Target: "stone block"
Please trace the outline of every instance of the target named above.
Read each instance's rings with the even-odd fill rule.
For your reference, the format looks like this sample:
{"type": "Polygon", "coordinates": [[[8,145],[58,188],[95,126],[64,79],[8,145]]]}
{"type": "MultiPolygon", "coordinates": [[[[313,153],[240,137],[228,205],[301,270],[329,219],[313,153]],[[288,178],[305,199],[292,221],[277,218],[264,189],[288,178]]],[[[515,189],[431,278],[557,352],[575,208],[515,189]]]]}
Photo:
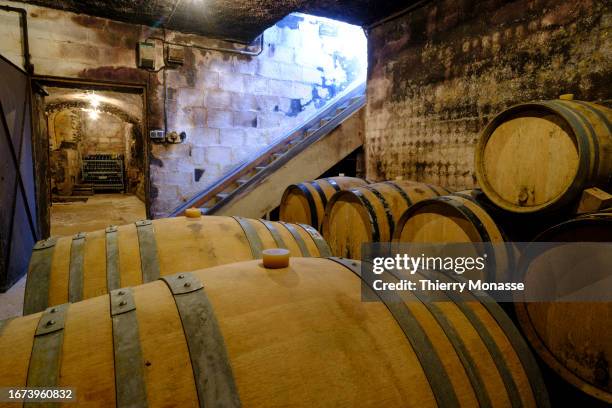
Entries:
{"type": "Polygon", "coordinates": [[[298,83],[294,83],[293,90],[293,97],[301,99],[310,100],[312,97],[313,92],[312,91],[312,86],[304,84],[298,83]]]}
{"type": "Polygon", "coordinates": [[[239,57],[234,62],[234,71],[243,74],[254,76],[257,72],[258,66],[258,59],[255,57],[239,57]]]}
{"type": "Polygon", "coordinates": [[[173,129],[180,132],[182,130],[186,127],[194,128],[201,127],[205,127],[207,122],[207,109],[199,107],[192,107],[186,109],[187,113],[187,123],[177,123],[177,129],[173,129]]]}
{"type": "MultiPolygon", "coordinates": [[[[192,163],[193,159],[190,161],[184,159],[186,158],[168,158],[163,161],[163,167],[162,172],[192,172],[194,168],[194,163],[192,163]]],[[[155,169],[154,172],[157,172],[161,170],[155,169]]],[[[192,150],[191,148],[193,158],[193,147],[192,150]]]]}
{"type": "Polygon", "coordinates": [[[209,108],[229,109],[232,105],[232,96],[233,96],[232,92],[211,90],[206,93],[205,101],[205,105],[209,108]]]}
{"type": "Polygon", "coordinates": [[[191,152],[191,163],[194,165],[191,167],[201,166],[205,163],[206,151],[207,147],[192,147],[191,152]]]}
{"type": "Polygon", "coordinates": [[[294,59],[295,51],[294,49],[286,46],[280,45],[275,45],[268,48],[268,52],[267,53],[268,57],[280,62],[291,64],[294,63],[294,59]]]}
{"type": "Polygon", "coordinates": [[[197,106],[205,106],[204,99],[205,101],[205,94],[201,89],[193,88],[181,87],[178,91],[178,95],[177,99],[178,105],[182,107],[197,106]]]}
{"type": "Polygon", "coordinates": [[[271,112],[273,113],[259,113],[257,116],[257,122],[258,128],[263,129],[275,128],[280,126],[281,120],[285,115],[281,113],[282,114],[271,112]]]}
{"type": "Polygon", "coordinates": [[[173,172],[158,170],[153,176],[154,183],[159,186],[160,185],[189,185],[193,178],[193,171],[187,171],[183,172],[179,171],[171,171],[173,172]]]}
{"type": "Polygon", "coordinates": [[[235,111],[234,114],[234,123],[233,121],[235,127],[258,127],[258,115],[256,112],[246,111],[235,111]]]}
{"type": "Polygon", "coordinates": [[[274,111],[280,109],[280,100],[285,98],[280,98],[277,96],[259,95],[255,97],[256,105],[256,110],[263,111],[274,111]]]}
{"type": "Polygon", "coordinates": [[[213,71],[220,73],[228,73],[233,71],[233,65],[231,59],[225,60],[223,54],[219,52],[214,52],[210,54],[212,57],[210,61],[209,68],[212,72],[213,71]]]}
{"type": "Polygon", "coordinates": [[[232,150],[232,157],[234,162],[237,163],[243,162],[250,158],[254,157],[256,153],[251,147],[247,147],[244,146],[240,147],[234,147],[232,150]]]}
{"type": "Polygon", "coordinates": [[[269,82],[268,95],[272,95],[291,98],[295,97],[293,87],[293,83],[290,81],[272,80],[272,78],[269,82]]]}
{"type": "Polygon", "coordinates": [[[217,165],[223,166],[232,162],[232,148],[225,146],[212,146],[207,148],[205,157],[208,164],[217,165]]]}
{"type": "Polygon", "coordinates": [[[202,85],[205,89],[219,89],[219,73],[211,70],[204,70],[198,73],[199,77],[198,83],[202,85]]]}
{"type": "Polygon", "coordinates": [[[242,74],[230,73],[219,73],[219,88],[226,91],[237,92],[239,93],[244,92],[244,77],[242,74]]]}
{"type": "Polygon", "coordinates": [[[209,127],[222,129],[234,127],[234,123],[233,112],[231,111],[216,109],[208,109],[208,119],[207,123],[209,127]]]}
{"type": "Polygon", "coordinates": [[[245,141],[245,131],[242,129],[223,129],[220,133],[220,145],[227,146],[243,146],[245,141]]]}
{"type": "Polygon", "coordinates": [[[191,147],[189,144],[153,144],[152,148],[152,152],[154,156],[161,159],[170,158],[183,158],[189,156],[191,147]]]}
{"type": "Polygon", "coordinates": [[[322,85],[322,82],[323,72],[315,68],[307,67],[302,67],[303,72],[302,77],[303,82],[307,83],[312,84],[322,85]]]}
{"type": "Polygon", "coordinates": [[[281,75],[281,64],[277,62],[270,60],[264,60],[259,61],[258,71],[258,75],[268,78],[279,78],[281,75]]]}
{"type": "Polygon", "coordinates": [[[264,37],[266,44],[275,44],[279,42],[281,37],[280,33],[281,33],[282,29],[275,25],[271,27],[270,27],[264,31],[264,37]]]}
{"type": "Polygon", "coordinates": [[[249,146],[250,149],[253,146],[257,146],[266,145],[268,142],[268,138],[270,133],[270,129],[248,128],[249,129],[244,129],[245,133],[245,146],[249,146]]]}
{"type": "Polygon", "coordinates": [[[190,130],[186,130],[187,134],[187,139],[193,146],[200,147],[205,147],[219,144],[219,140],[220,130],[216,128],[195,128],[190,130]]]}
{"type": "Polygon", "coordinates": [[[237,111],[247,111],[251,110],[254,111],[259,109],[258,100],[261,96],[251,95],[253,94],[232,93],[231,108],[237,111]]]}
{"type": "Polygon", "coordinates": [[[90,63],[99,60],[99,48],[95,46],[70,42],[63,42],[59,44],[59,55],[56,57],[65,59],[69,61],[73,61],[86,63],[90,63]]]}
{"type": "Polygon", "coordinates": [[[269,93],[269,79],[257,76],[244,76],[244,92],[249,94],[258,95],[264,95],[269,93]]]}
{"type": "Polygon", "coordinates": [[[303,70],[301,66],[295,64],[291,64],[281,63],[280,66],[280,74],[279,78],[294,81],[303,81],[303,70]]]}
{"type": "Polygon", "coordinates": [[[282,29],[281,36],[281,40],[284,45],[296,49],[300,49],[302,45],[302,36],[299,30],[286,27],[282,29]]]}

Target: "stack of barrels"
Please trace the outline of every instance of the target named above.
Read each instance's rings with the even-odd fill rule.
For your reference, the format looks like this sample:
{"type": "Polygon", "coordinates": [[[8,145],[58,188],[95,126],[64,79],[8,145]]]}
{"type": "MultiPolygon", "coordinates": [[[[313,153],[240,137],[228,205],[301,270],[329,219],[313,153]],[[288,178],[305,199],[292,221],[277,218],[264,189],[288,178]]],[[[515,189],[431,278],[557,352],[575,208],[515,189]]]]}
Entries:
{"type": "MultiPolygon", "coordinates": [[[[443,301],[433,302],[417,291],[403,291],[375,302],[362,302],[362,290],[372,291],[360,271],[362,244],[371,242],[456,243],[508,242],[499,221],[504,214],[540,214],[572,207],[584,187],[604,184],[612,173],[610,111],[597,105],[574,101],[554,101],[520,105],[498,115],[484,131],[477,150],[476,171],[482,189],[452,192],[443,187],[399,179],[374,183],[357,178],[334,177],[288,186],[280,205],[280,222],[208,215],[188,210],[185,217],[140,222],[67,237],[56,237],[41,241],[34,247],[26,286],[24,316],[0,323],[0,386],[16,388],[71,388],[79,405],[130,407],[167,406],[187,407],[292,406],[435,407],[550,406],[546,382],[540,371],[540,360],[571,383],[602,402],[612,402],[608,363],[612,358],[609,341],[611,304],[575,304],[517,303],[516,314],[522,333],[500,305],[480,293],[442,291],[443,301]]],[[[535,241],[612,241],[612,212],[603,211],[565,221],[537,235],[535,241]]],[[[514,267],[516,252],[510,245],[507,254],[496,258],[495,270],[503,274],[514,267]]],[[[525,274],[544,275],[555,273],[545,261],[527,264],[525,274]]],[[[434,271],[418,271],[419,276],[453,284],[459,278],[434,271]]],[[[567,252],[564,263],[579,263],[567,252]]],[[[384,278],[396,283],[397,278],[390,274],[384,278]]]]}
{"type": "MultiPolygon", "coordinates": [[[[534,357],[512,322],[498,305],[473,296],[468,303],[447,292],[448,302],[435,305],[410,292],[392,300],[380,298],[381,302],[361,302],[362,281],[359,262],[330,256],[330,248],[314,227],[303,224],[228,217],[201,216],[198,210],[183,217],[141,222],[73,236],[48,239],[36,245],[30,266],[25,301],[25,316],[0,323],[0,385],[16,388],[69,388],[78,405],[133,407],[159,406],[188,407],[292,406],[299,407],[326,406],[490,406],[494,405],[549,406],[547,392],[534,357]],[[293,256],[283,265],[266,263],[266,256],[284,250],[293,256]]],[[[413,199],[442,190],[403,185],[413,199]]],[[[402,201],[390,199],[394,207],[402,201]]]]}
{"type": "MultiPolygon", "coordinates": [[[[574,216],[582,191],[591,187],[612,188],[612,159],[611,110],[604,106],[564,97],[558,100],[519,104],[497,115],[482,132],[475,154],[476,177],[481,188],[450,193],[442,187],[417,182],[397,180],[374,183],[352,179],[333,179],[338,191],[322,200],[317,186],[328,184],[327,178],[288,187],[281,203],[281,219],[288,214],[319,229],[336,257],[361,258],[361,244],[375,242],[444,243],[471,243],[490,242],[507,251],[495,258],[494,271],[498,282],[522,272],[525,282],[544,277],[572,281],[573,277],[556,275],[550,263],[534,260],[525,265],[526,260],[508,238],[541,242],[612,242],[612,210],[574,216]],[[311,207],[317,209],[317,222],[313,222],[311,207]]],[[[588,395],[606,403],[612,403],[612,385],[608,362],[612,360],[612,342],[607,340],[612,328],[612,304],[608,302],[578,303],[529,302],[515,304],[517,319],[526,337],[543,362],[556,373],[588,395]]],[[[570,251],[558,263],[566,273],[581,274],[586,262],[570,251]]]]}

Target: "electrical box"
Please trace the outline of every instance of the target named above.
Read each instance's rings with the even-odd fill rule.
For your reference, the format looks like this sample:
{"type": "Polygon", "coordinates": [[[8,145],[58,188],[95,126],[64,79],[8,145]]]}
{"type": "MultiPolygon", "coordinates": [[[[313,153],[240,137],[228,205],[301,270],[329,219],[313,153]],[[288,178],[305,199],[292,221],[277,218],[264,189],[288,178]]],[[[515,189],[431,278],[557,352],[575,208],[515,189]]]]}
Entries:
{"type": "Polygon", "coordinates": [[[181,46],[169,45],[167,47],[166,60],[167,64],[171,65],[180,66],[184,65],[185,55],[185,48],[181,46]]]}
{"type": "Polygon", "coordinates": [[[150,133],[150,138],[152,141],[159,142],[164,142],[165,140],[165,134],[164,130],[151,130],[150,133]]]}
{"type": "Polygon", "coordinates": [[[146,42],[139,42],[137,48],[138,67],[143,69],[154,70],[155,68],[155,59],[156,55],[155,48],[155,44],[146,42]]]}

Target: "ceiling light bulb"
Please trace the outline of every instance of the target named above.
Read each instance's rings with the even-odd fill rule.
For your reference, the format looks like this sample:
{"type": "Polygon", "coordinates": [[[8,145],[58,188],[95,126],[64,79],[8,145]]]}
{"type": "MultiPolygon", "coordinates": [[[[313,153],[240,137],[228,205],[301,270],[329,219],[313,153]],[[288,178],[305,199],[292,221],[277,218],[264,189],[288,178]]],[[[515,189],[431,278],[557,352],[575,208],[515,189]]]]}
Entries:
{"type": "Polygon", "coordinates": [[[100,97],[97,95],[93,91],[87,95],[91,106],[95,109],[96,108],[100,105],[100,97]]]}

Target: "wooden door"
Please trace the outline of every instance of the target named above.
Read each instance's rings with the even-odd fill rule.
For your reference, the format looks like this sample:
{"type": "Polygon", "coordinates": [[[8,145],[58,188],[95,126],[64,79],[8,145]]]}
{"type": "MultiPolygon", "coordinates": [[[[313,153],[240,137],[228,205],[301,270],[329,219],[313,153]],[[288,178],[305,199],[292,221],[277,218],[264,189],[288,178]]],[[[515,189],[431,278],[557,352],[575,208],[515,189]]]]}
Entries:
{"type": "Polygon", "coordinates": [[[40,230],[37,217],[35,176],[33,162],[31,111],[31,97],[30,78],[25,72],[0,56],[0,291],[4,292],[26,273],[33,245],[40,238],[40,230]]]}

